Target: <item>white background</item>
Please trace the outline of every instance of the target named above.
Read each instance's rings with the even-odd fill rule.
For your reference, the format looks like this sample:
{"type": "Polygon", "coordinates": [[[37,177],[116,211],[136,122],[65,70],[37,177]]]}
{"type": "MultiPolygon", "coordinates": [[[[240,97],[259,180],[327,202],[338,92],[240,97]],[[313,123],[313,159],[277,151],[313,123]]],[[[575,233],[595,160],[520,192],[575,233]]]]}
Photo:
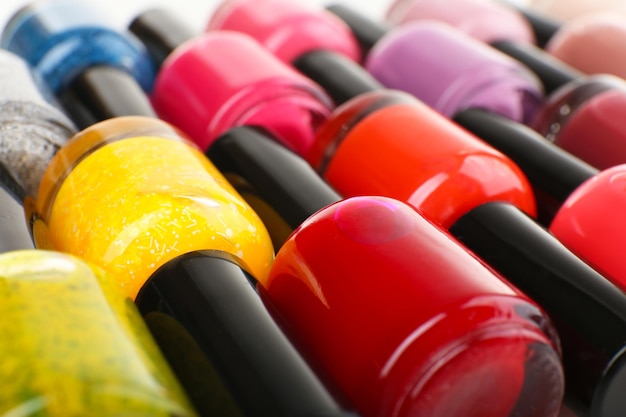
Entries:
{"type": "MultiPolygon", "coordinates": [[[[198,31],[203,29],[213,11],[221,2],[220,0],[74,0],[92,4],[105,14],[109,21],[116,27],[125,27],[137,15],[151,7],[162,7],[168,9],[188,22],[190,26],[198,31]]],[[[344,4],[354,8],[371,17],[382,19],[386,10],[393,0],[292,0],[302,3],[317,5],[322,7],[328,4],[344,4]]],[[[32,3],[30,0],[0,0],[0,28],[4,28],[10,17],[22,7],[32,3]]]]}

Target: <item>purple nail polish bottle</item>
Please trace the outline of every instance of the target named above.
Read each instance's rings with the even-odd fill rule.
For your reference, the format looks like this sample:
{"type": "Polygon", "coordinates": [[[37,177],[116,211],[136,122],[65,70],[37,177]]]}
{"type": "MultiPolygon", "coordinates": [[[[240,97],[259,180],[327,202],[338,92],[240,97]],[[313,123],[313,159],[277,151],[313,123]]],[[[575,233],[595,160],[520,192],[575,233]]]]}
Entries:
{"type": "Polygon", "coordinates": [[[365,67],[376,79],[388,88],[402,90],[412,94],[447,117],[469,108],[483,108],[518,122],[529,123],[543,101],[543,89],[539,80],[530,70],[506,55],[446,24],[433,21],[422,21],[407,24],[393,30],[377,43],[366,58],[365,67]]]}

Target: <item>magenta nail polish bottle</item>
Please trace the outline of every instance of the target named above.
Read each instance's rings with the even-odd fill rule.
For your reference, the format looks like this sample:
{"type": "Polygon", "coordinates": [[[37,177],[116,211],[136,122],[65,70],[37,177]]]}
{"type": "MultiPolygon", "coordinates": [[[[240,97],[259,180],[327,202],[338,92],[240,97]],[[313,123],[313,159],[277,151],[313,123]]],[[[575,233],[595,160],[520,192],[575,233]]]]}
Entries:
{"type": "Polygon", "coordinates": [[[280,61],[248,35],[231,31],[213,31],[186,42],[174,50],[164,62],[157,76],[152,95],[153,106],[160,117],[184,130],[205,151],[216,138],[231,128],[244,125],[260,126],[269,131],[286,146],[300,155],[306,154],[313,142],[315,127],[328,117],[332,108],[332,103],[321,87],[280,61]]]}

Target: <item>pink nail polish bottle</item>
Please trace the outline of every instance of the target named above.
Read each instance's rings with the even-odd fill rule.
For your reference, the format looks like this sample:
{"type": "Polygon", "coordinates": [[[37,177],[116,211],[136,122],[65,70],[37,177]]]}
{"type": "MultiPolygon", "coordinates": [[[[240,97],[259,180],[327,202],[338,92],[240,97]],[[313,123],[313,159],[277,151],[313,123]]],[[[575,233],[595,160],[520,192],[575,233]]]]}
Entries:
{"type": "Polygon", "coordinates": [[[280,61],[249,36],[231,31],[213,31],[186,42],[174,50],[164,62],[157,76],[152,96],[153,106],[161,118],[179,127],[190,135],[204,151],[216,138],[231,128],[243,125],[262,126],[276,137],[286,146],[302,156],[307,153],[314,139],[314,129],[331,113],[332,103],[322,88],[280,61]]]}
{"type": "Polygon", "coordinates": [[[291,0],[224,0],[213,15],[207,27],[207,31],[216,30],[232,30],[246,33],[256,39],[284,62],[290,63],[304,54],[313,50],[323,50],[336,52],[355,61],[360,61],[361,55],[358,44],[347,25],[331,13],[321,8],[309,7],[303,2],[291,0]]]}
{"type": "Polygon", "coordinates": [[[603,73],[612,74],[626,79],[626,13],[604,12],[606,13],[596,13],[582,16],[567,23],[552,37],[546,46],[546,50],[560,60],[587,74],[599,74],[603,73]]]}

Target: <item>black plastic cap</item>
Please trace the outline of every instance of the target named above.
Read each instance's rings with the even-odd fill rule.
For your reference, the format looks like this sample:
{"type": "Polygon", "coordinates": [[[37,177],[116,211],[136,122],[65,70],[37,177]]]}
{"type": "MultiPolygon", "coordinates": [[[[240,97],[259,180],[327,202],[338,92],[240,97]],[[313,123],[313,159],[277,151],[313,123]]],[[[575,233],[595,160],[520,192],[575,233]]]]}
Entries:
{"type": "Polygon", "coordinates": [[[207,151],[207,155],[222,173],[233,173],[244,178],[273,209],[294,229],[319,210],[342,199],[340,195],[318,175],[306,161],[274,140],[270,134],[259,128],[243,126],[231,129],[215,141],[207,151]]]}
{"type": "Polygon", "coordinates": [[[531,26],[535,35],[536,40],[538,47],[544,48],[553,36],[560,30],[561,24],[557,21],[543,14],[525,7],[516,7],[517,10],[524,16],[531,26]]]}
{"type": "Polygon", "coordinates": [[[296,59],[293,63],[294,67],[321,86],[328,94],[332,99],[334,103],[338,106],[355,97],[363,93],[378,90],[384,88],[380,83],[361,66],[357,63],[339,54],[330,51],[316,50],[305,54],[296,59]]]}
{"type": "Polygon", "coordinates": [[[174,15],[175,12],[159,8],[155,8],[146,11],[135,17],[129,25],[129,30],[144,43],[157,68],[161,66],[164,61],[178,46],[197,35],[182,19],[177,19],[174,15]]]}
{"type": "Polygon", "coordinates": [[[215,251],[198,251],[179,256],[166,264],[154,273],[139,293],[135,303],[144,316],[159,312],[172,317],[191,335],[208,360],[218,372],[236,402],[246,416],[347,416],[351,414],[342,410],[281,331],[256,292],[255,281],[238,258],[223,252],[215,251]]]}
{"type": "Polygon", "coordinates": [[[130,116],[138,116],[157,117],[146,94],[132,76],[126,72],[117,68],[106,66],[96,66],[88,69],[76,77],[72,83],[59,96],[60,102],[70,117],[81,130],[96,123],[113,117],[130,116]]]}
{"type": "MultiPolygon", "coordinates": [[[[626,346],[626,294],[616,287],[572,253],[553,236],[528,216],[512,205],[504,203],[489,203],[471,211],[458,220],[449,231],[466,246],[509,281],[538,303],[549,315],[561,340],[566,380],[566,396],[588,410],[607,405],[614,411],[618,410],[623,414],[623,394],[615,395],[624,379],[623,353],[626,346]]],[[[597,416],[618,416],[610,414],[591,414],[597,416]]]]}
{"type": "Polygon", "coordinates": [[[597,174],[598,170],[565,151],[547,140],[529,127],[481,109],[469,109],[456,114],[453,119],[457,123],[510,158],[525,173],[536,193],[538,209],[538,217],[541,223],[547,226],[565,200],[584,182],[597,174]]]}
{"type": "Polygon", "coordinates": [[[339,4],[334,4],[326,7],[326,9],[341,19],[350,27],[362,50],[364,57],[372,48],[391,28],[387,25],[375,21],[347,6],[339,4]]]}
{"type": "Polygon", "coordinates": [[[497,41],[492,43],[493,47],[526,65],[531,71],[535,73],[542,83],[544,87],[546,94],[550,94],[557,89],[570,82],[585,76],[585,74],[566,64],[556,58],[543,50],[532,45],[513,42],[511,41],[497,41]]]}

